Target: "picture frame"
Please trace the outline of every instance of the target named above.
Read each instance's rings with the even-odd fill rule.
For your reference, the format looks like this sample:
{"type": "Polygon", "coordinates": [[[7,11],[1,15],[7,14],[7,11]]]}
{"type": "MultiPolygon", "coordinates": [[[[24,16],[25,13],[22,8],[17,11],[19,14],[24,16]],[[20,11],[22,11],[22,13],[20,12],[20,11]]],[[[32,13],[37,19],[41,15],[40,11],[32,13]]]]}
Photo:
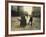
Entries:
{"type": "MultiPolygon", "coordinates": [[[[5,35],[7,37],[7,36],[22,36],[22,35],[39,35],[39,34],[45,34],[45,3],[42,2],[6,1],[6,3],[5,3],[5,35]],[[19,26],[16,25],[16,26],[14,25],[14,23],[13,23],[14,21],[17,21],[15,19],[17,19],[19,17],[20,18],[19,16],[23,16],[21,14],[23,14],[23,13],[18,14],[18,13],[14,13],[14,9],[15,11],[20,12],[24,10],[24,11],[27,11],[30,14],[29,12],[30,12],[30,9],[31,9],[31,12],[33,9],[34,13],[33,13],[33,20],[35,19],[36,21],[33,22],[36,22],[36,23],[33,24],[31,20],[32,29],[29,24],[29,28],[28,27],[26,28],[26,27],[20,27],[20,28],[18,28],[19,26]],[[37,12],[37,11],[35,11],[35,8],[37,10],[37,8],[39,9],[38,11],[40,11],[40,13],[38,12],[38,15],[37,16],[35,16],[35,12],[37,12]],[[34,24],[38,25],[37,24],[40,24],[38,26],[36,26],[36,29],[34,24]],[[38,17],[38,19],[37,18],[34,18],[34,17],[38,17]],[[39,22],[36,22],[39,19],[39,22]],[[19,9],[17,9],[19,7],[19,9]],[[21,8],[23,8],[21,9],[21,8]],[[22,9],[24,9],[22,10],[22,9]],[[16,18],[16,17],[18,17],[16,18]],[[13,10],[13,11],[12,10],[13,10]],[[20,11],[21,10],[21,11],[20,11]],[[28,10],[29,10],[29,11],[28,10]],[[37,20],[36,20],[37,19],[37,20]],[[11,23],[12,22],[12,23],[11,23]],[[12,25],[12,26],[11,25],[12,25]],[[14,25],[14,26],[13,25],[14,25]],[[15,27],[14,26],[15,26],[15,27]],[[39,26],[39,27],[38,26],[39,26]],[[37,27],[38,27],[38,28],[37,27]],[[22,28],[22,29],[21,29],[22,28]]],[[[24,16],[27,17],[27,14],[24,13],[24,16]]],[[[20,26],[20,23],[18,21],[17,24],[19,23],[20,26]]],[[[26,20],[26,22],[28,21],[26,20]]],[[[21,18],[23,20],[23,19],[21,18]]],[[[30,18],[30,17],[29,17],[30,18]]],[[[16,22],[15,22],[16,23],[16,22]]],[[[23,23],[23,22],[22,22],[23,23]]],[[[24,22],[25,23],[25,22],[24,22]]],[[[29,22],[28,23],[29,23],[29,22]]]]}

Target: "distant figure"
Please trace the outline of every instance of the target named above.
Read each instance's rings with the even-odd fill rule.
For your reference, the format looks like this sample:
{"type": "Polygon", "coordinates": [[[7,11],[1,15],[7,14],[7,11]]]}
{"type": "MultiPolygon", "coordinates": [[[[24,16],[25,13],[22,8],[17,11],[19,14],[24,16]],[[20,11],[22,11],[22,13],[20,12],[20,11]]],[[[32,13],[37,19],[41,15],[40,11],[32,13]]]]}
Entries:
{"type": "Polygon", "coordinates": [[[25,27],[26,25],[26,20],[24,15],[21,16],[20,27],[25,27]]]}
{"type": "Polygon", "coordinates": [[[24,6],[23,9],[24,7],[24,11],[26,22],[27,25],[31,25],[32,27],[32,19],[33,7],[29,6],[24,6]]]}

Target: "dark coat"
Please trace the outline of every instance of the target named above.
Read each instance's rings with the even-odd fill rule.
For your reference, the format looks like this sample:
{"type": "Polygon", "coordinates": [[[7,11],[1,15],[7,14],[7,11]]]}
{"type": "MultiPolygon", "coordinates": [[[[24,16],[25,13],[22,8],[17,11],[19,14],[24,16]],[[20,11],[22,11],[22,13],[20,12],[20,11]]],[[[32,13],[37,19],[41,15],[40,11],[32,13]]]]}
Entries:
{"type": "Polygon", "coordinates": [[[21,20],[20,25],[21,27],[25,27],[26,25],[26,21],[25,16],[21,16],[21,20]]]}
{"type": "Polygon", "coordinates": [[[31,16],[29,22],[31,22],[31,27],[32,25],[33,18],[31,16]]]}

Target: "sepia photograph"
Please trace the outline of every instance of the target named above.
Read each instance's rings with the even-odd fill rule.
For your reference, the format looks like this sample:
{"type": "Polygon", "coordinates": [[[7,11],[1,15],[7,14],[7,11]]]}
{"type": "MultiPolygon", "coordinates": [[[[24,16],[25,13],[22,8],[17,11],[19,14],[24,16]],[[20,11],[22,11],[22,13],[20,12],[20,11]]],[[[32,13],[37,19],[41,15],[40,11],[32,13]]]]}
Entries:
{"type": "Polygon", "coordinates": [[[44,28],[43,30],[44,26],[43,20],[44,22],[43,18],[44,20],[43,16],[44,12],[43,14],[44,10],[43,11],[44,7],[44,4],[42,3],[37,3],[39,4],[35,3],[29,3],[25,2],[27,3],[21,3],[23,2],[19,3],[21,2],[17,3],[13,2],[15,3],[10,2],[9,4],[8,2],[8,34],[11,35],[22,34],[20,35],[27,34],[36,34],[34,33],[38,34],[36,33],[40,34],[41,32],[41,35],[44,31],[43,32],[44,28]]]}
{"type": "Polygon", "coordinates": [[[33,6],[35,7],[29,6],[13,6],[12,4],[11,9],[11,29],[12,31],[21,30],[40,30],[40,24],[41,24],[40,22],[41,18],[40,20],[41,15],[40,17],[41,13],[40,15],[41,9],[42,8],[38,7],[33,6]]]}

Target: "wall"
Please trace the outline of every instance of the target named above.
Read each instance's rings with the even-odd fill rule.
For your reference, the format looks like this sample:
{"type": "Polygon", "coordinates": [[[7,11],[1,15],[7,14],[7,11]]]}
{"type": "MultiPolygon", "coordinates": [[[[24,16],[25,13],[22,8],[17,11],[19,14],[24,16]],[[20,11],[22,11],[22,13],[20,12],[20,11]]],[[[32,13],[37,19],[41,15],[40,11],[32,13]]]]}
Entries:
{"type": "MultiPolygon", "coordinates": [[[[0,37],[5,37],[5,0],[0,0],[0,37]]],[[[44,35],[27,35],[27,36],[15,36],[15,37],[46,37],[46,32],[45,33],[44,35]]],[[[37,2],[45,2],[46,3],[46,1],[45,0],[33,0],[34,2],[37,1],[37,2]]],[[[25,1],[32,1],[32,0],[25,0],[25,1]]],[[[24,1],[24,0],[21,1],[24,1]]],[[[46,17],[45,18],[46,19],[46,17]]],[[[45,21],[46,22],[46,20],[45,21]]],[[[46,12],[46,11],[45,11],[46,12]]],[[[46,13],[45,13],[46,14],[46,13]]],[[[46,16],[46,15],[45,16],[46,16]]],[[[46,24],[46,23],[45,23],[46,24]]],[[[46,25],[45,26],[46,26],[46,25]]],[[[46,28],[46,27],[45,27],[46,28]]],[[[45,31],[46,31],[46,30],[45,31]]]]}

